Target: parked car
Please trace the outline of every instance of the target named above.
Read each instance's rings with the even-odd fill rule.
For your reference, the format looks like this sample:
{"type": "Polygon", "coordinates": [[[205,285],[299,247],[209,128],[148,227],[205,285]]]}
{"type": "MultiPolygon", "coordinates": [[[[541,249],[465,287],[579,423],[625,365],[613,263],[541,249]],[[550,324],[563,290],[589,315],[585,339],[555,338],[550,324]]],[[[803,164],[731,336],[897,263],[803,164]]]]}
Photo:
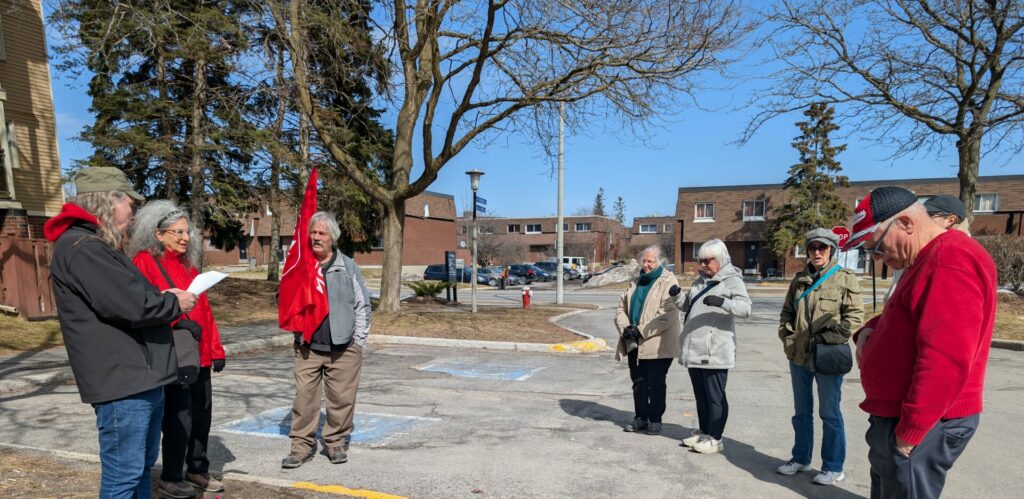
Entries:
{"type": "Polygon", "coordinates": [[[552,273],[549,273],[543,269],[534,265],[530,264],[526,264],[533,270],[536,277],[535,280],[542,282],[546,282],[554,280],[556,276],[552,273]]]}
{"type": "MultiPolygon", "coordinates": [[[[533,263],[536,267],[540,268],[549,274],[554,278],[557,274],[557,263],[553,261],[542,261],[533,263]]],[[[563,279],[572,280],[580,278],[580,273],[576,270],[571,268],[567,265],[563,264],[563,279]]]]}
{"type": "MultiPolygon", "coordinates": [[[[502,267],[483,267],[478,269],[478,282],[486,284],[493,287],[497,287],[500,284],[499,280],[503,271],[502,267]],[[480,276],[486,276],[483,278],[480,276]]],[[[506,283],[507,286],[523,285],[526,281],[520,277],[510,274],[506,283]]]]}
{"type": "MultiPolygon", "coordinates": [[[[424,272],[423,277],[424,280],[433,280],[448,281],[448,275],[443,264],[436,264],[434,265],[428,265],[424,272]]],[[[456,276],[457,280],[466,283],[470,282],[471,274],[471,270],[463,268],[456,269],[456,276]]]]}
{"type": "Polygon", "coordinates": [[[529,284],[538,279],[535,267],[528,264],[514,264],[509,266],[509,275],[519,277],[525,280],[526,284],[529,284]]]}

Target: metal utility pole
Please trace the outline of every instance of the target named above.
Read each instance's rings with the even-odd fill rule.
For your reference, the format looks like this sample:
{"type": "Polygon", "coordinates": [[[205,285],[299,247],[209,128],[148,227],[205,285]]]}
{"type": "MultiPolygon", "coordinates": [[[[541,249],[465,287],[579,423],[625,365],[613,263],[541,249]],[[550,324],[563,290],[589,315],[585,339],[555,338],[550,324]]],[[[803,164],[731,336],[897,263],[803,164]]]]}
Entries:
{"type": "Polygon", "coordinates": [[[474,169],[465,173],[470,176],[473,196],[472,238],[472,249],[471,296],[471,313],[477,313],[477,191],[479,187],[480,178],[485,172],[474,169]]]}
{"type": "Polygon", "coordinates": [[[564,103],[560,103],[559,108],[559,135],[557,175],[557,216],[556,239],[556,291],[555,304],[563,304],[564,298],[564,285],[563,281],[564,271],[563,265],[564,247],[564,215],[563,208],[564,186],[564,103]]]}

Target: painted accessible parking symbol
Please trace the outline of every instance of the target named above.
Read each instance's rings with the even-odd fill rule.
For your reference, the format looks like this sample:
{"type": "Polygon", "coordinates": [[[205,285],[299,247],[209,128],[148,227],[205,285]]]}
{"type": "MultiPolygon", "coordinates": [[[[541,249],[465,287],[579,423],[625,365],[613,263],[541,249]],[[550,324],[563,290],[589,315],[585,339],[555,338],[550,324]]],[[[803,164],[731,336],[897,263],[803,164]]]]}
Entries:
{"type": "Polygon", "coordinates": [[[470,362],[446,360],[439,360],[413,367],[415,369],[426,372],[434,372],[445,373],[456,377],[477,378],[500,380],[521,381],[528,379],[538,372],[544,369],[543,367],[521,366],[499,364],[480,362],[470,362]]]}
{"type": "MultiPolygon", "coordinates": [[[[352,443],[374,447],[383,446],[397,437],[439,420],[435,418],[357,412],[354,417],[354,428],[351,439],[352,443]]],[[[291,428],[291,405],[269,410],[254,416],[248,417],[221,425],[216,430],[225,432],[264,437],[286,438],[291,428]]],[[[317,437],[321,437],[321,433],[327,415],[321,410],[317,433],[317,437]]]]}

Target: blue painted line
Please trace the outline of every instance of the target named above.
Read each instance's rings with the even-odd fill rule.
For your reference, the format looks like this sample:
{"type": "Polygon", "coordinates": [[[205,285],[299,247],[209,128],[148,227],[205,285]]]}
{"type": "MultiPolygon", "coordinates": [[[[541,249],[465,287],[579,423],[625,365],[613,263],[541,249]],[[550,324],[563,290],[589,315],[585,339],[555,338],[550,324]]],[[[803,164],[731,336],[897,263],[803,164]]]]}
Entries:
{"type": "Polygon", "coordinates": [[[543,367],[520,366],[473,362],[448,361],[446,360],[433,362],[413,368],[427,372],[435,372],[444,373],[458,377],[521,381],[525,380],[544,369],[543,367]]]}
{"type": "MultiPolygon", "coordinates": [[[[383,445],[396,437],[439,420],[435,418],[357,412],[354,417],[354,428],[351,437],[351,443],[371,446],[383,445]]],[[[291,406],[286,406],[269,410],[254,416],[244,418],[218,426],[217,431],[263,437],[287,438],[291,424],[291,406]]],[[[326,414],[322,409],[317,431],[317,437],[321,437],[323,427],[326,421],[326,414]]]]}

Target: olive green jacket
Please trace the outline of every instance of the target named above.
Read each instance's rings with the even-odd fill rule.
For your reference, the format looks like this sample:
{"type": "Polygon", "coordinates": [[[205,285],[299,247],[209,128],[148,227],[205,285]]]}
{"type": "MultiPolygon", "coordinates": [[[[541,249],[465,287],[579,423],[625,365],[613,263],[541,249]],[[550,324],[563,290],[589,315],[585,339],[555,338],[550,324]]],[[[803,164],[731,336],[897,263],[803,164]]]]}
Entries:
{"type": "MultiPolygon", "coordinates": [[[[850,270],[841,268],[802,300],[797,299],[814,282],[807,268],[795,276],[789,288],[780,317],[779,336],[783,343],[785,354],[795,364],[810,367],[811,339],[819,343],[838,344],[846,343],[852,335],[863,323],[864,308],[860,285],[856,275],[850,270]]],[[[819,274],[824,275],[838,263],[833,259],[819,274]]]]}

